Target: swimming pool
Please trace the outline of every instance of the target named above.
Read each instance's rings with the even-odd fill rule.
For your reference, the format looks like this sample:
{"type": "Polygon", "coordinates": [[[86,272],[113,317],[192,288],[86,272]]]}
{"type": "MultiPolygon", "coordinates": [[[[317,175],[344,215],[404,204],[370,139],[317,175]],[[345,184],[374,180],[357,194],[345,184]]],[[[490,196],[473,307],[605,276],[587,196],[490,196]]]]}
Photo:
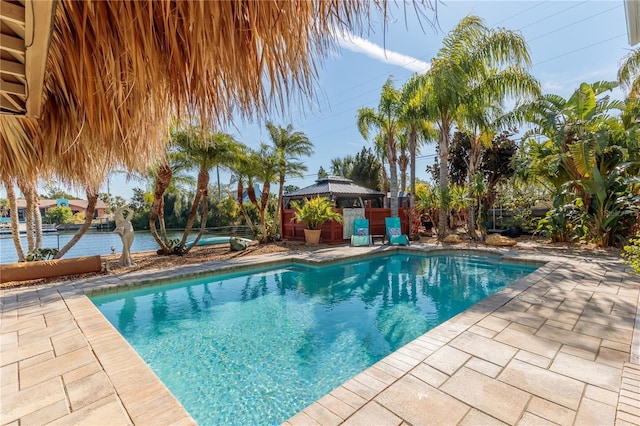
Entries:
{"type": "Polygon", "coordinates": [[[501,262],[497,257],[461,255],[419,255],[398,253],[390,256],[379,256],[357,261],[318,267],[294,263],[273,268],[199,278],[178,283],[138,289],[91,298],[97,307],[128,341],[200,424],[278,424],[393,351],[486,297],[535,270],[536,266],[501,262]]]}

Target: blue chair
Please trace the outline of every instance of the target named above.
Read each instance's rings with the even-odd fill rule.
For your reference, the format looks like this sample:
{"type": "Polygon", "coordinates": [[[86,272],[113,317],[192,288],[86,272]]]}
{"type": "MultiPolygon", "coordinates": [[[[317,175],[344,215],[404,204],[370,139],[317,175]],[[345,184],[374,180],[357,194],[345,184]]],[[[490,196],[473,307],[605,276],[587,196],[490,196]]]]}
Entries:
{"type": "Polygon", "coordinates": [[[353,234],[351,237],[351,246],[368,246],[372,245],[372,238],[369,231],[369,219],[354,219],[354,229],[353,234]]]}
{"type": "Polygon", "coordinates": [[[385,218],[386,232],[386,236],[388,241],[390,245],[409,245],[409,240],[407,235],[402,234],[401,227],[401,222],[399,217],[391,217],[385,218]]]}

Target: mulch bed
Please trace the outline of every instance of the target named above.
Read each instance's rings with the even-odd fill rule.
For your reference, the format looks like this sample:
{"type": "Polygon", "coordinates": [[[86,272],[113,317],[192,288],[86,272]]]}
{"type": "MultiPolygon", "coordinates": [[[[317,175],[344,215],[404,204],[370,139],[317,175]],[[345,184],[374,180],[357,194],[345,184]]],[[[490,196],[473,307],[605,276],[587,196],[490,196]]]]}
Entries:
{"type": "MultiPolygon", "coordinates": [[[[37,285],[53,282],[62,282],[133,271],[148,270],[154,270],[189,264],[263,254],[293,251],[312,251],[333,246],[322,245],[308,246],[301,242],[282,241],[268,244],[250,244],[246,250],[239,252],[232,252],[227,244],[222,245],[195,247],[185,256],[165,256],[159,255],[154,252],[139,252],[130,254],[136,266],[128,268],[122,268],[118,266],[119,254],[101,256],[109,265],[108,271],[97,273],[15,282],[0,283],[0,288],[8,288],[37,285]]],[[[545,252],[556,252],[575,255],[604,256],[612,256],[619,257],[621,251],[616,248],[601,249],[592,244],[572,243],[552,243],[540,237],[522,236],[516,239],[519,244],[515,247],[520,250],[545,252]]],[[[467,241],[460,244],[472,248],[483,248],[488,246],[482,243],[467,241]]],[[[437,244],[437,239],[433,237],[421,237],[421,243],[437,244]]]]}

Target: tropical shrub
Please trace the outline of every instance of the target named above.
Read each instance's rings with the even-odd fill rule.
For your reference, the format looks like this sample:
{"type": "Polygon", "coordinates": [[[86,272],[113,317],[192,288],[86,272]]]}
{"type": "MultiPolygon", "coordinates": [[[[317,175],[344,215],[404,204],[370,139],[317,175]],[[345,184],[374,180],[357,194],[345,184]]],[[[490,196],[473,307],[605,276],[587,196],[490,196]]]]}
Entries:
{"type": "Polygon", "coordinates": [[[293,220],[304,223],[305,229],[313,230],[317,230],[321,229],[322,225],[327,222],[333,220],[340,223],[343,223],[343,217],[335,210],[331,202],[328,198],[319,196],[300,203],[293,201],[291,204],[295,212],[293,220]]]}
{"type": "Polygon", "coordinates": [[[54,248],[37,248],[26,256],[26,262],[37,261],[48,260],[53,258],[58,253],[58,249],[54,248]]]}
{"type": "Polygon", "coordinates": [[[576,239],[577,229],[581,226],[578,224],[579,214],[579,208],[573,204],[566,204],[562,205],[557,205],[552,209],[547,212],[545,217],[539,221],[537,231],[547,238],[549,238],[554,242],[568,242],[576,239]]]}
{"type": "Polygon", "coordinates": [[[623,262],[631,266],[635,273],[640,274],[640,231],[634,236],[637,238],[631,238],[629,241],[629,245],[625,245],[623,249],[622,257],[627,259],[623,262]]]}

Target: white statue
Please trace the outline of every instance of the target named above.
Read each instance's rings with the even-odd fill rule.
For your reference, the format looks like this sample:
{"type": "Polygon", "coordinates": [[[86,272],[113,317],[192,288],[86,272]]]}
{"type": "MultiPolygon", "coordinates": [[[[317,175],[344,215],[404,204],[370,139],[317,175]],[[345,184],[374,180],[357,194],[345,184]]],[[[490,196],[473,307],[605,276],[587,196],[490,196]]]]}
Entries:
{"type": "Polygon", "coordinates": [[[116,227],[114,232],[118,233],[120,235],[123,245],[122,255],[119,260],[119,265],[125,267],[135,266],[131,259],[130,253],[130,249],[134,239],[134,230],[130,220],[133,214],[133,210],[125,205],[116,210],[115,215],[115,219],[116,227]],[[126,217],[122,214],[125,210],[127,213],[126,217]]]}

